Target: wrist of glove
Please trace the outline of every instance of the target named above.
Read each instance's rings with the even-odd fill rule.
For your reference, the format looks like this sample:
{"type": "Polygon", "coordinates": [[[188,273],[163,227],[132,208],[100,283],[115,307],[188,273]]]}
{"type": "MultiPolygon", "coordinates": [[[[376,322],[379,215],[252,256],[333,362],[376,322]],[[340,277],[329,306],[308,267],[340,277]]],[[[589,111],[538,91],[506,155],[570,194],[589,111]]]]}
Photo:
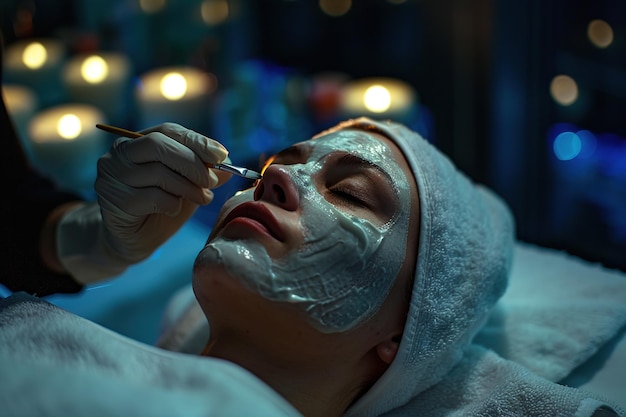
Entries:
{"type": "Polygon", "coordinates": [[[120,257],[111,250],[107,237],[107,233],[103,226],[99,205],[93,202],[82,204],[65,214],[57,224],[56,233],[56,239],[57,253],[59,260],[68,273],[78,282],[86,285],[121,274],[132,263],[120,257]]]}

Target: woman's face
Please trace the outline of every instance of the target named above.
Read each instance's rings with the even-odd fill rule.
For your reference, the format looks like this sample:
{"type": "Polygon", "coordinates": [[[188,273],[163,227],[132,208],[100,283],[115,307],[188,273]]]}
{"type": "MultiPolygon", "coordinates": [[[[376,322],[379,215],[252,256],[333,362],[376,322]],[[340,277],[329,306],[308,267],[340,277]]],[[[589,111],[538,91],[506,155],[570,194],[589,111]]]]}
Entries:
{"type": "Polygon", "coordinates": [[[194,270],[194,288],[201,305],[212,298],[209,292],[224,287],[214,280],[224,279],[235,281],[248,291],[276,304],[285,306],[322,333],[343,332],[355,328],[375,315],[384,303],[399,275],[406,281],[412,276],[417,243],[417,233],[408,234],[408,230],[416,230],[417,194],[415,182],[404,158],[393,142],[379,134],[361,130],[339,130],[324,136],[294,145],[276,155],[256,187],[240,193],[225,204],[205,247],[198,256],[194,270]]]}

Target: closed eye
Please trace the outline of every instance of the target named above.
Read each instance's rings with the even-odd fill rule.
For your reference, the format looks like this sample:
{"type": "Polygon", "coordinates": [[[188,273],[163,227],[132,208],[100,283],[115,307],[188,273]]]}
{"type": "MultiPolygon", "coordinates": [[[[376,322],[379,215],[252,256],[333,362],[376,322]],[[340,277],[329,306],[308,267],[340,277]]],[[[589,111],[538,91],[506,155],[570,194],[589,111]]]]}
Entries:
{"type": "Polygon", "coordinates": [[[358,190],[351,188],[337,186],[330,190],[332,194],[346,203],[350,204],[350,205],[369,209],[370,205],[367,198],[364,193],[358,190]]]}
{"type": "Polygon", "coordinates": [[[339,208],[343,207],[344,209],[364,218],[376,219],[375,224],[383,224],[391,218],[397,209],[397,197],[394,192],[393,182],[389,175],[377,165],[356,155],[347,153],[332,155],[326,163],[328,170],[326,185],[327,192],[326,199],[339,208]]]}

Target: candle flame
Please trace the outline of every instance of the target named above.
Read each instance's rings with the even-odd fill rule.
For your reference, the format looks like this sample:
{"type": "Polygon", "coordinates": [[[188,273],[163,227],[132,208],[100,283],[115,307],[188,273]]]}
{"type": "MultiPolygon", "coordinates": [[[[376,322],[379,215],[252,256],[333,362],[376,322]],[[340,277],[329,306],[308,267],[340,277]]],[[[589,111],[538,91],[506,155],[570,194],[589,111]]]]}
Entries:
{"type": "Polygon", "coordinates": [[[79,136],[82,130],[82,125],[80,119],[74,114],[69,113],[62,116],[59,120],[57,126],[57,131],[59,135],[63,138],[68,140],[72,140],[79,136]]]}
{"type": "Polygon", "coordinates": [[[108,76],[109,68],[107,62],[101,57],[97,55],[92,55],[84,60],[81,66],[81,74],[84,79],[91,84],[96,84],[101,82],[108,76]]]}
{"type": "Polygon", "coordinates": [[[371,85],[365,92],[363,96],[363,101],[365,108],[372,112],[377,113],[381,113],[386,111],[390,108],[391,104],[391,95],[388,89],[381,85],[371,85]]]}
{"type": "Polygon", "coordinates": [[[37,42],[31,42],[24,50],[22,56],[22,60],[25,66],[31,69],[37,69],[44,65],[47,59],[47,52],[45,47],[41,43],[37,42]]]}
{"type": "Polygon", "coordinates": [[[187,89],[187,82],[184,76],[176,72],[172,72],[165,75],[162,79],[160,85],[161,94],[166,98],[173,101],[181,99],[186,93],[187,89]]]}

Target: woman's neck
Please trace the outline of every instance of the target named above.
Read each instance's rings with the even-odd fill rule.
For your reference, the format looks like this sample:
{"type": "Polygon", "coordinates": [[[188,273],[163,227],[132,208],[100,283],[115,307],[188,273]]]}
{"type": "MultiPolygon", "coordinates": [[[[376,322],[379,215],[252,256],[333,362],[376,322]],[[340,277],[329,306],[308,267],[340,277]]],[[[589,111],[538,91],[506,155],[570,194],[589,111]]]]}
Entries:
{"type": "Polygon", "coordinates": [[[359,375],[364,367],[355,359],[338,360],[338,358],[327,359],[320,356],[316,357],[306,356],[297,357],[285,355],[275,352],[266,353],[260,350],[253,349],[248,345],[229,340],[217,339],[210,342],[203,351],[202,355],[228,360],[241,366],[255,375],[282,396],[306,417],[323,416],[342,416],[353,401],[363,391],[366,379],[365,375],[359,375]]]}

